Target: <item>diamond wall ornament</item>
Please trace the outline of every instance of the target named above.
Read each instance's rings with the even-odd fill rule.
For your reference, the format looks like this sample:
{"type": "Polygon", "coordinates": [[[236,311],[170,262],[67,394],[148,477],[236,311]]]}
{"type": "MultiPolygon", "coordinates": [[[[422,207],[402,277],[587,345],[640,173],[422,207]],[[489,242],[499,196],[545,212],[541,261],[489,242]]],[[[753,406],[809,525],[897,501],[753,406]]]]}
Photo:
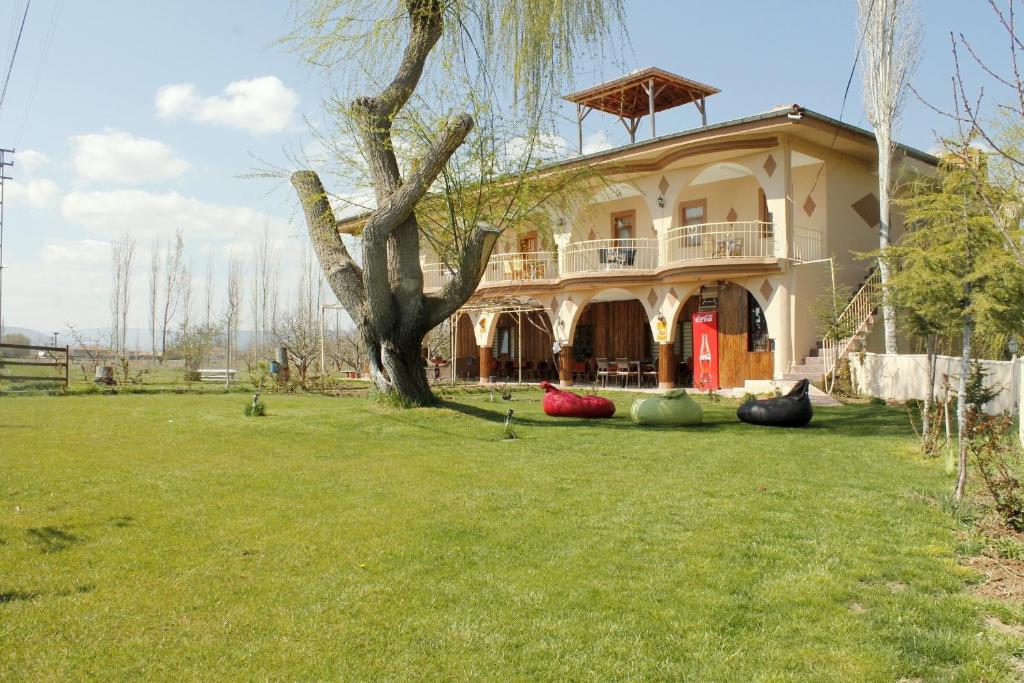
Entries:
{"type": "Polygon", "coordinates": [[[679,300],[678,294],[677,293],[673,286],[669,291],[668,293],[671,297],[677,301],[679,300]]]}
{"type": "Polygon", "coordinates": [[[851,207],[866,224],[870,229],[880,224],[880,211],[878,198],[872,193],[869,193],[852,204],[851,207]]]}
{"type": "Polygon", "coordinates": [[[593,229],[591,229],[588,234],[588,239],[591,240],[595,240],[596,238],[596,234],[593,229]]]}
{"type": "Polygon", "coordinates": [[[658,297],[655,291],[651,289],[647,297],[647,300],[651,307],[654,307],[658,299],[658,297]]]}
{"type": "Polygon", "coordinates": [[[556,311],[558,306],[558,299],[556,298],[552,298],[550,302],[550,310],[552,311],[556,311]]]}
{"type": "Polygon", "coordinates": [[[738,217],[738,215],[734,208],[730,208],[730,209],[726,217],[728,222],[735,222],[738,217]]]}
{"type": "Polygon", "coordinates": [[[662,176],[659,182],[658,187],[659,191],[663,196],[669,188],[669,184],[666,178],[662,176]]]}
{"type": "Polygon", "coordinates": [[[763,297],[767,301],[770,297],[774,288],[766,278],[759,289],[759,291],[763,297]]]}
{"type": "Polygon", "coordinates": [[[770,153],[762,166],[769,177],[771,177],[774,173],[777,167],[777,163],[774,158],[770,153]]]}
{"type": "Polygon", "coordinates": [[[812,215],[816,207],[815,203],[809,194],[803,205],[803,209],[808,216],[812,215]]]}

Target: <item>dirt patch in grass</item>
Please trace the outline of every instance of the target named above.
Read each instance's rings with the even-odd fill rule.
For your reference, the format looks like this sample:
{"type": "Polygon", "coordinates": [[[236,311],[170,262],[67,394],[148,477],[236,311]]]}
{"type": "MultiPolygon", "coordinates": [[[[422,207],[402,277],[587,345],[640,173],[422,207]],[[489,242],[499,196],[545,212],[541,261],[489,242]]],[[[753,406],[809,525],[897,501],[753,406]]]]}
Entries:
{"type": "Polygon", "coordinates": [[[973,587],[973,592],[983,597],[1020,602],[1024,602],[1024,561],[1007,558],[998,558],[985,555],[980,555],[966,559],[965,564],[979,572],[986,578],[983,582],[973,587]]]}

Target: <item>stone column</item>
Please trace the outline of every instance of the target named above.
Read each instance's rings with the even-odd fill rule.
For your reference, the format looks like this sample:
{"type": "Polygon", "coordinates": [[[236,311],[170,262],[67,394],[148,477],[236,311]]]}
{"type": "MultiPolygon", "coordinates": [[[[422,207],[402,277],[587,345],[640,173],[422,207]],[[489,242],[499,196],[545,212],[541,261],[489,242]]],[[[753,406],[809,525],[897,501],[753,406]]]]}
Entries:
{"type": "Polygon", "coordinates": [[[659,344],[658,379],[659,388],[664,390],[674,388],[676,383],[676,373],[677,365],[672,342],[664,342],[659,344]]]}
{"type": "Polygon", "coordinates": [[[479,346],[479,365],[480,371],[479,384],[490,384],[490,376],[493,371],[493,349],[489,346],[479,346]]]}
{"type": "Polygon", "coordinates": [[[559,381],[562,386],[573,386],[573,375],[574,355],[572,346],[562,345],[559,357],[559,381]]]}

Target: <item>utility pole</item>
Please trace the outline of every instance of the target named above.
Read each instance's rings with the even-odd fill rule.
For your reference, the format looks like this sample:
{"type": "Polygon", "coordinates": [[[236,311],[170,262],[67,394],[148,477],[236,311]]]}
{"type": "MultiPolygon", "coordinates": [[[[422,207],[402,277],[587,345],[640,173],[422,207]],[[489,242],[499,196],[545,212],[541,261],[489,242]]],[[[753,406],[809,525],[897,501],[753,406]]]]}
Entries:
{"type": "Polygon", "coordinates": [[[14,164],[13,160],[8,160],[7,155],[14,155],[14,149],[8,149],[0,148],[0,340],[3,336],[4,319],[3,312],[3,274],[4,268],[3,253],[4,231],[4,209],[5,205],[4,190],[4,181],[13,179],[6,174],[6,169],[14,164]]]}

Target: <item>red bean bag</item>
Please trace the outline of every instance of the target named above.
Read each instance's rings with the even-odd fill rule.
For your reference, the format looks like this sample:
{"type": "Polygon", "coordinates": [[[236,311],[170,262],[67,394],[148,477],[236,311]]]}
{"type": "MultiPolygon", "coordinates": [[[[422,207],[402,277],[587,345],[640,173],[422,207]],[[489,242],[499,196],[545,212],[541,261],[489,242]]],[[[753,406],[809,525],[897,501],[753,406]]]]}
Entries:
{"type": "Polygon", "coordinates": [[[548,416],[563,417],[594,418],[608,418],[613,416],[615,412],[615,404],[608,399],[596,396],[581,396],[577,394],[560,390],[544,380],[540,386],[544,389],[543,410],[548,416]]]}

